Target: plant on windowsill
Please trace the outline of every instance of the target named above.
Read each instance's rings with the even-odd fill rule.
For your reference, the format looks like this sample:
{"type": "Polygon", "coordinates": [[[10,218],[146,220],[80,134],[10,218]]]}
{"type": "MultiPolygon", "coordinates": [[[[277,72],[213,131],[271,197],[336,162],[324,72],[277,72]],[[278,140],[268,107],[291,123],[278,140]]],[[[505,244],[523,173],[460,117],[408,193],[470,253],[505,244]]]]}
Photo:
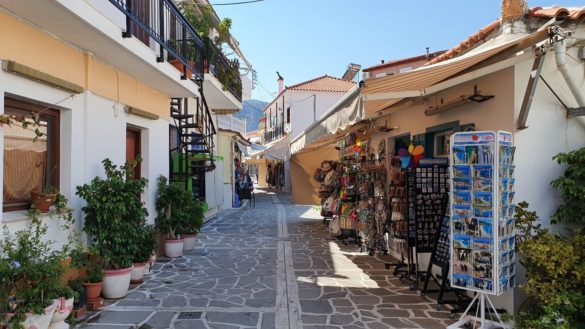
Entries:
{"type": "Polygon", "coordinates": [[[163,176],[159,176],[157,180],[158,184],[158,190],[156,202],[157,216],[155,220],[156,227],[159,233],[165,235],[165,254],[169,257],[177,257],[182,256],[184,244],[184,240],[181,235],[184,229],[191,217],[193,195],[185,189],[181,183],[171,182],[169,183],[167,178],[163,176]]]}
{"type": "Polygon", "coordinates": [[[126,295],[129,288],[134,250],[139,230],[145,225],[145,219],[148,213],[144,205],[139,198],[147,184],[147,180],[143,178],[134,178],[134,168],[140,160],[129,162],[119,167],[113,164],[111,160],[106,159],[102,161],[105,172],[105,177],[95,177],[90,183],[77,187],[77,194],[85,200],[87,204],[82,209],[86,215],[83,230],[88,234],[92,248],[103,263],[105,269],[104,284],[102,294],[107,298],[120,298],[126,295]]]}

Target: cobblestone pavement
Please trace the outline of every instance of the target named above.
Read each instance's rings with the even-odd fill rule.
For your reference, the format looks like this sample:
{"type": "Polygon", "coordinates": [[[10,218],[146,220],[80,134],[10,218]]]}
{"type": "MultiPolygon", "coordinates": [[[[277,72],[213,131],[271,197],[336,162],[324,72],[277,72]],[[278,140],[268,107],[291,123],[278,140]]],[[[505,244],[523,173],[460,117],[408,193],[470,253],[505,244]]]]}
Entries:
{"type": "Polygon", "coordinates": [[[125,298],[108,302],[103,310],[76,327],[85,329],[136,328],[146,329],[187,328],[233,329],[256,328],[262,329],[279,328],[303,329],[354,328],[382,329],[397,328],[445,328],[449,312],[438,312],[431,301],[424,300],[384,268],[384,256],[369,256],[359,252],[355,245],[346,246],[330,238],[318,215],[311,207],[290,205],[286,195],[260,191],[256,195],[256,208],[246,207],[225,215],[207,224],[198,236],[195,249],[176,259],[158,259],[150,276],[140,286],[134,286],[125,298]]]}

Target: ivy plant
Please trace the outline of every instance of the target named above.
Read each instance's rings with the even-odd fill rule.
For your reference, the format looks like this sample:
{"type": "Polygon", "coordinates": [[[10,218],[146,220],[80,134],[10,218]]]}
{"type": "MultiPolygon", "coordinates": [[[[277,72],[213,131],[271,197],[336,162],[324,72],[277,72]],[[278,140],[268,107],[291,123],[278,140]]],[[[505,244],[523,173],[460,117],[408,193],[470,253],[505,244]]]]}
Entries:
{"type": "Polygon", "coordinates": [[[562,165],[566,165],[567,167],[563,175],[551,183],[553,187],[561,190],[562,194],[563,202],[558,208],[551,220],[552,223],[572,223],[585,225],[585,148],[581,148],[567,153],[561,153],[552,158],[562,165]]]}

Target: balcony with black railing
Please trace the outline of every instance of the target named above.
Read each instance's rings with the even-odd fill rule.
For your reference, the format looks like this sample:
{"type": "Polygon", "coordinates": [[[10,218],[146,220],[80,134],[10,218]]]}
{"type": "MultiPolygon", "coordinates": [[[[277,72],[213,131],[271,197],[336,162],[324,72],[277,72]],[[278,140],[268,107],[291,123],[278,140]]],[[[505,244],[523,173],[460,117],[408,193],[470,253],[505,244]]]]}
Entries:
{"type": "Polygon", "coordinates": [[[239,71],[239,63],[236,59],[232,60],[226,58],[222,51],[208,38],[204,38],[204,42],[206,51],[206,64],[203,72],[211,74],[222,84],[223,88],[231,93],[238,101],[242,101],[242,83],[239,71]]]}
{"type": "Polygon", "coordinates": [[[279,139],[286,135],[287,132],[285,128],[285,123],[280,123],[275,126],[271,127],[268,131],[264,132],[264,144],[268,144],[269,143],[279,139]]]}
{"type": "Polygon", "coordinates": [[[199,82],[203,80],[204,64],[206,52],[203,40],[185,18],[173,0],[153,0],[149,1],[131,0],[110,0],[108,1],[124,14],[126,22],[126,28],[123,34],[124,38],[134,36],[150,47],[157,49],[157,62],[162,62],[166,59],[181,71],[183,79],[194,79],[199,82]]]}

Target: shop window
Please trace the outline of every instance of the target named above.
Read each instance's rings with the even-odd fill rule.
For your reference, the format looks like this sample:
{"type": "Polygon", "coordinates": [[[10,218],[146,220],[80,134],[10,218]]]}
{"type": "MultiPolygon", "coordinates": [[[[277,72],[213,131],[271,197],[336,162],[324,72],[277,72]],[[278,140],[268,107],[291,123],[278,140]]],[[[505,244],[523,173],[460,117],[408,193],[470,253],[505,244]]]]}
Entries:
{"type": "Polygon", "coordinates": [[[450,136],[455,132],[452,130],[446,130],[439,132],[435,133],[433,137],[434,139],[434,146],[433,157],[447,157],[449,152],[450,146],[450,136]]]}
{"type": "Polygon", "coordinates": [[[3,127],[4,136],[3,187],[3,211],[26,209],[30,208],[30,191],[36,191],[47,190],[51,188],[59,188],[59,111],[32,103],[11,98],[5,98],[4,114],[18,115],[29,119],[33,113],[39,113],[40,125],[39,129],[43,135],[37,141],[33,140],[35,136],[34,128],[23,129],[19,124],[3,127]]]}

